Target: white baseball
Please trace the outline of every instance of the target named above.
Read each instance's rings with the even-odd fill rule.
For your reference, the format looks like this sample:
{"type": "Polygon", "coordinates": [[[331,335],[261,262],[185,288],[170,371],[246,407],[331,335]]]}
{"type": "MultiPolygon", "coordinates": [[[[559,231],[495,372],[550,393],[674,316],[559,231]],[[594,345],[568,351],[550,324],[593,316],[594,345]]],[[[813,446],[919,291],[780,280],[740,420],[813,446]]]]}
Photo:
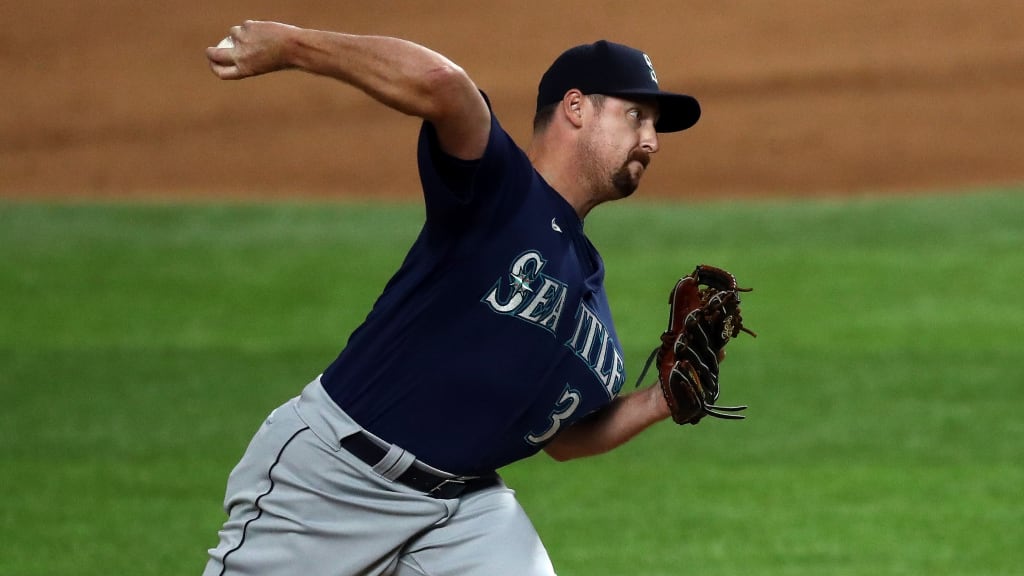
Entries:
{"type": "Polygon", "coordinates": [[[229,36],[221,40],[217,47],[222,49],[225,48],[233,48],[234,44],[233,39],[229,36]]]}

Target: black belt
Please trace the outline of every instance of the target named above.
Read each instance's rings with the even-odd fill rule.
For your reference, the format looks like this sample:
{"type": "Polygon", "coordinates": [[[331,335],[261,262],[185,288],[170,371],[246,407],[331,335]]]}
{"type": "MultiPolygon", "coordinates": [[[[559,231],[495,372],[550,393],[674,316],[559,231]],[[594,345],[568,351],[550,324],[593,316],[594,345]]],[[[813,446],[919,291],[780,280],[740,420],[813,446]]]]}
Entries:
{"type": "MultiPolygon", "coordinates": [[[[498,485],[499,479],[496,474],[476,477],[449,477],[438,475],[418,467],[415,462],[408,469],[394,480],[434,498],[443,499],[453,499],[486,488],[498,485]]],[[[387,455],[388,450],[380,446],[362,431],[341,440],[341,446],[368,465],[374,467],[387,455]]]]}

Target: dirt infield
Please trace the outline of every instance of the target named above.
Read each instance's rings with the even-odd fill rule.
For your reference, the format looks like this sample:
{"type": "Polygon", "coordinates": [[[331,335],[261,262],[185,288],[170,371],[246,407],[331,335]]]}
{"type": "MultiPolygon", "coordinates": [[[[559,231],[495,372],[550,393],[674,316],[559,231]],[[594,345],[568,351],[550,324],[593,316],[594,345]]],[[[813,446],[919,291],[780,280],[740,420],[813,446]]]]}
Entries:
{"type": "Polygon", "coordinates": [[[0,9],[6,30],[0,40],[0,196],[172,197],[249,196],[399,197],[418,192],[413,160],[417,120],[394,113],[337,83],[291,72],[240,82],[219,82],[206,68],[203,50],[244,18],[272,19],[328,29],[400,36],[431,46],[461,64],[489,94],[500,119],[521,144],[526,144],[537,79],[553,58],[566,47],[604,37],[640,47],[652,55],[663,87],[692,93],[701,100],[705,114],[694,130],[665,136],[641,194],[678,197],[829,194],[948,189],[1024,182],[1024,3],[989,0],[910,0],[906,2],[730,1],[550,2],[546,1],[450,2],[395,1],[330,3],[307,0],[152,3],[135,0],[79,1],[6,2],[0,9]]]}

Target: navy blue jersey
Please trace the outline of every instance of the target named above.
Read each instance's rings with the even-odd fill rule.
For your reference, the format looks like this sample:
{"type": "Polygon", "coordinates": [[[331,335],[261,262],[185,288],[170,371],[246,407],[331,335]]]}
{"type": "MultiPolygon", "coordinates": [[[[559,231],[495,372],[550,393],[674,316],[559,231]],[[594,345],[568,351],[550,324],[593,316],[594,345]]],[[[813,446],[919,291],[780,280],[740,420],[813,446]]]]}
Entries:
{"type": "Polygon", "coordinates": [[[425,122],[420,134],[418,162],[426,206],[426,223],[397,273],[391,278],[363,324],[353,332],[347,345],[321,378],[327,392],[347,413],[369,431],[408,450],[432,466],[460,474],[484,473],[533,454],[565,427],[607,404],[618,394],[625,379],[623,359],[603,285],[604,271],[601,257],[583,233],[583,224],[571,206],[543,180],[493,115],[490,138],[482,159],[468,163],[444,155],[431,125],[425,122]]]}

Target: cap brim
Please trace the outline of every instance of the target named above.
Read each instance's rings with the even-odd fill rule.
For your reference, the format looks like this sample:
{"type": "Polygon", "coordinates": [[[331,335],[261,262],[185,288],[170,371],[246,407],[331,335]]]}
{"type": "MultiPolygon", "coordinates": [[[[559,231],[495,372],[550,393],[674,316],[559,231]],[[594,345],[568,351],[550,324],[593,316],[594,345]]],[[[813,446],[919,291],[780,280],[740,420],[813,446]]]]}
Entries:
{"type": "Polygon", "coordinates": [[[659,106],[659,119],[655,126],[657,132],[663,133],[683,131],[695,125],[700,118],[701,110],[699,103],[694,97],[688,95],[659,91],[645,91],[641,90],[617,92],[611,95],[629,97],[629,96],[655,98],[659,106]]]}

